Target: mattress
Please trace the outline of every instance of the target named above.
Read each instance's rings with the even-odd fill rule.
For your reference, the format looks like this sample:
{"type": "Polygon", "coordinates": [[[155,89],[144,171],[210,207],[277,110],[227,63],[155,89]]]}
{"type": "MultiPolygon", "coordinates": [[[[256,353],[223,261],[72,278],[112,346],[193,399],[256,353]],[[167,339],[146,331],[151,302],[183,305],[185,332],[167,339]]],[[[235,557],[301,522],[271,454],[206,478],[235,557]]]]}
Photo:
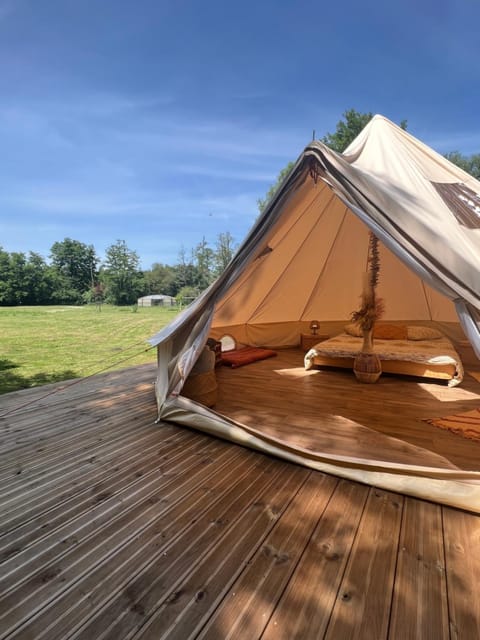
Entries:
{"type": "MultiPolygon", "coordinates": [[[[383,372],[448,380],[448,386],[456,386],[463,380],[464,374],[463,366],[459,355],[451,342],[446,336],[432,340],[390,340],[374,339],[374,350],[381,360],[383,372]]],[[[363,339],[343,333],[324,341],[320,342],[306,353],[304,361],[306,370],[318,366],[327,366],[347,368],[353,369],[354,356],[361,350],[363,339]]]]}

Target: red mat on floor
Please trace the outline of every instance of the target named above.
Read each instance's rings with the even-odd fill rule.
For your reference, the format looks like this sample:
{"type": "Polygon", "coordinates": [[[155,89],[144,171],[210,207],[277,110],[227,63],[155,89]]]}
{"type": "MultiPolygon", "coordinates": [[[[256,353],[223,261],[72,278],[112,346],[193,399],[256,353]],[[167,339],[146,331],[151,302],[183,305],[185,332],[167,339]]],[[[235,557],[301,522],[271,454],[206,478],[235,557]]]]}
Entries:
{"type": "Polygon", "coordinates": [[[221,358],[224,365],[229,366],[233,368],[237,368],[257,361],[276,356],[277,354],[275,351],[268,349],[247,346],[242,348],[225,352],[222,352],[221,358]]]}

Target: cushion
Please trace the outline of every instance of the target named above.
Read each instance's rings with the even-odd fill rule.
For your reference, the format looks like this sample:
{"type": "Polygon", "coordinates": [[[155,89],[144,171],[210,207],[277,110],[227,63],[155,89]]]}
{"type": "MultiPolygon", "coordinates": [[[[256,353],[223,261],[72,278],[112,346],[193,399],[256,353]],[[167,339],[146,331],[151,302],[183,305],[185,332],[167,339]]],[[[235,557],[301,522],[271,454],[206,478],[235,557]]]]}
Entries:
{"type": "Polygon", "coordinates": [[[277,355],[277,353],[273,350],[247,346],[240,349],[228,351],[222,353],[222,364],[235,368],[242,366],[277,355]]]}
{"type": "Polygon", "coordinates": [[[433,340],[442,338],[443,334],[439,331],[430,327],[420,326],[408,326],[408,340],[433,340]]]}
{"type": "MultiPolygon", "coordinates": [[[[384,323],[379,323],[374,326],[373,335],[374,338],[388,340],[433,340],[442,338],[443,334],[436,329],[429,327],[417,325],[399,325],[384,323]]],[[[363,337],[362,331],[358,324],[352,323],[344,327],[345,332],[350,335],[356,337],[363,337]]]]}
{"type": "Polygon", "coordinates": [[[378,339],[391,340],[407,340],[407,325],[398,325],[382,323],[375,325],[373,333],[373,337],[378,339]]]}
{"type": "Polygon", "coordinates": [[[344,327],[344,331],[349,335],[356,337],[362,337],[363,333],[359,326],[354,323],[350,323],[352,324],[348,324],[344,327]]]}
{"type": "MultiPolygon", "coordinates": [[[[373,335],[374,338],[386,340],[407,340],[407,327],[404,325],[397,325],[385,323],[379,323],[374,326],[373,335]]],[[[355,337],[362,337],[363,333],[358,324],[352,323],[345,326],[344,329],[346,333],[355,337]]]]}

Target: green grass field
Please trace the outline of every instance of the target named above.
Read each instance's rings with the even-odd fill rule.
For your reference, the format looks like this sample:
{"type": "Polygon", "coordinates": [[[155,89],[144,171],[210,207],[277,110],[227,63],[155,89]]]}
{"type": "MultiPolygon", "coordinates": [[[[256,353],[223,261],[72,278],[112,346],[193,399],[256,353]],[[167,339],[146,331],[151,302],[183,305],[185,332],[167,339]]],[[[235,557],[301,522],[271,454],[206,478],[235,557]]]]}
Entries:
{"type": "Polygon", "coordinates": [[[112,369],[126,367],[156,361],[156,349],[145,351],[149,346],[146,340],[173,319],[178,312],[176,308],[140,308],[135,312],[129,307],[113,307],[104,304],[100,312],[93,305],[81,307],[59,306],[31,307],[0,307],[0,394],[11,391],[93,374],[112,365],[112,369]],[[129,360],[124,359],[140,354],[129,360]]]}

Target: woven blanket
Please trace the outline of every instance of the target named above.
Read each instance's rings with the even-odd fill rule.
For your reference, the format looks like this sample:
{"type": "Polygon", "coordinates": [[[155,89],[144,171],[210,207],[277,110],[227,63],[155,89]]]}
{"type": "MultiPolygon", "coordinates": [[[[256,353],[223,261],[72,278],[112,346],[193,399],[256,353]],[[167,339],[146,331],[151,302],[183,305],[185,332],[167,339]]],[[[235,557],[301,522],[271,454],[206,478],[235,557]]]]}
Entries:
{"type": "Polygon", "coordinates": [[[469,439],[480,442],[480,409],[475,409],[461,414],[456,414],[439,418],[425,419],[424,421],[432,425],[469,439]]]}

